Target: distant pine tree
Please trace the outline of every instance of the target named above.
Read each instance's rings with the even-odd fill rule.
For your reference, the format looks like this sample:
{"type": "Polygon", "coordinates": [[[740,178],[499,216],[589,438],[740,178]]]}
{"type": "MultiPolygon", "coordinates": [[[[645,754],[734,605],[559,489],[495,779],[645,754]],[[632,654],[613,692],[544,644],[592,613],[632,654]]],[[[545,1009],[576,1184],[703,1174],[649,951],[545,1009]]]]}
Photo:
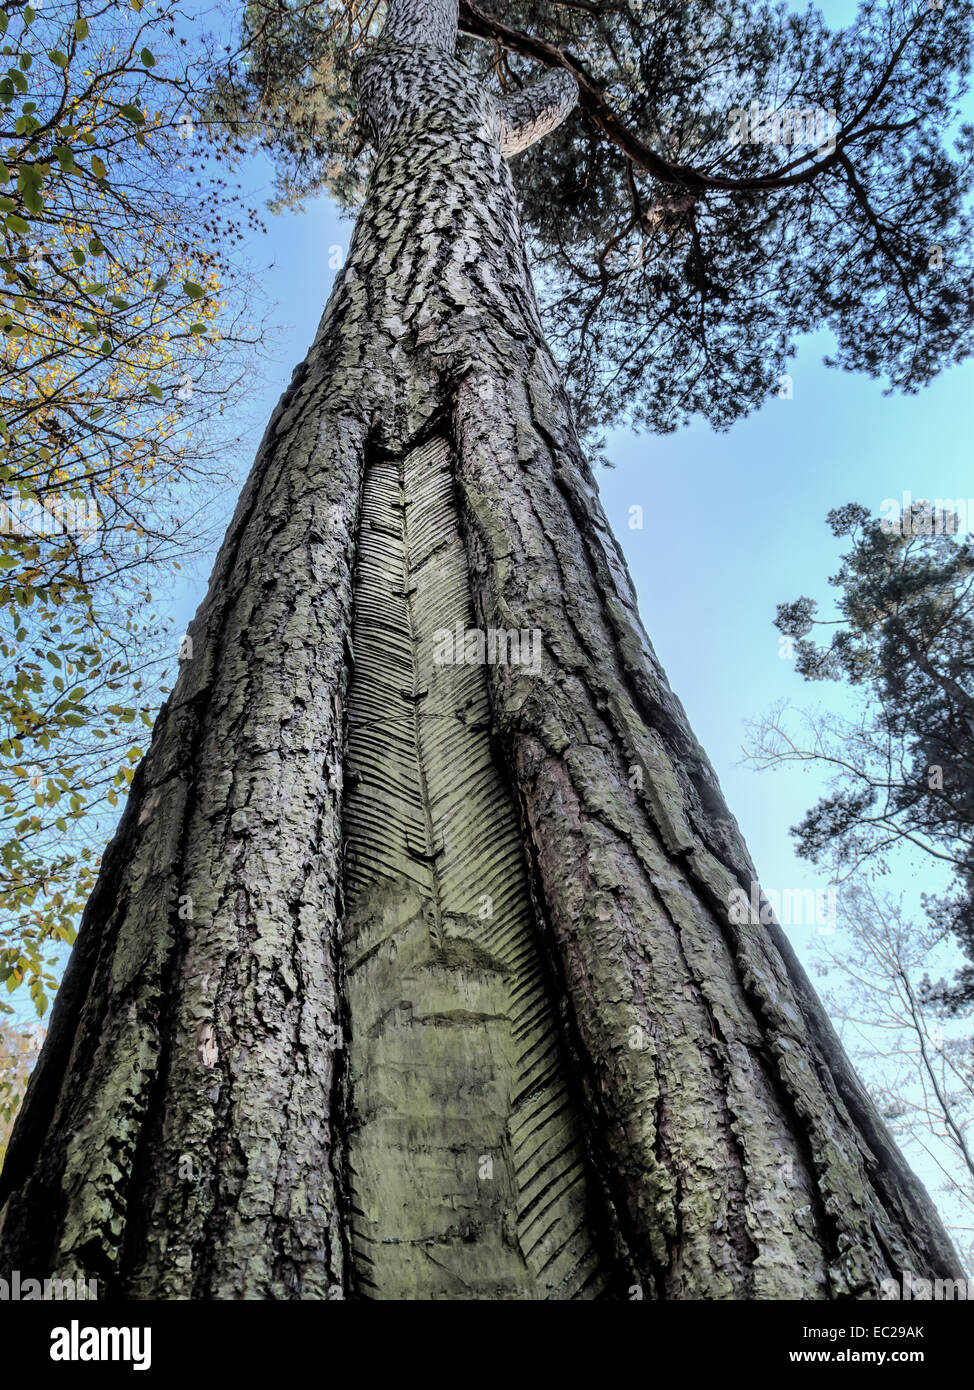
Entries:
{"type": "Polygon", "coordinates": [[[808,636],[821,621],[814,601],[805,597],[779,606],[776,627],[794,640],[797,670],[808,680],[845,680],[868,695],[868,715],[854,738],[843,739],[840,761],[828,758],[826,746],[802,756],[818,759],[838,774],[835,790],[818,801],[795,830],[800,855],[814,861],[829,859],[847,867],[877,861],[899,842],[920,848],[954,874],[953,889],[927,898],[932,920],[952,932],[972,964],[963,966],[952,985],[940,983],[931,995],[955,1012],[974,1005],[974,543],[954,500],[890,505],[878,519],[855,503],[828,513],[833,535],[850,537],[852,545],[831,582],[839,591],[839,619],[827,645],[818,645],[808,636]]]}

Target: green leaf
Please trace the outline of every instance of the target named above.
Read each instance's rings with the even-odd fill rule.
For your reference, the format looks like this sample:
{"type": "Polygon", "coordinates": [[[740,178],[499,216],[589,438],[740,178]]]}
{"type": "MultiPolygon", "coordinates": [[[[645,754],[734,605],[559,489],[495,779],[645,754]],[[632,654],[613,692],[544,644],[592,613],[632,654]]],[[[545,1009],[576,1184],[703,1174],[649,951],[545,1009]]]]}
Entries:
{"type": "Polygon", "coordinates": [[[29,230],[29,224],[17,215],[13,214],[9,214],[6,218],[6,224],[9,230],[19,235],[25,235],[29,230]]]}
{"type": "Polygon", "coordinates": [[[133,123],[140,125],[144,123],[145,119],[144,114],[135,106],[129,103],[125,103],[119,108],[120,114],[133,123]]]}
{"type": "Polygon", "coordinates": [[[141,51],[140,56],[142,63],[147,67],[151,67],[155,65],[155,59],[150,50],[144,48],[141,51]]]}
{"type": "Polygon", "coordinates": [[[82,16],[76,20],[74,27],[75,38],[79,41],[83,40],[88,36],[89,28],[87,21],[82,16]]]}
{"type": "Polygon", "coordinates": [[[59,50],[53,50],[48,53],[50,61],[63,70],[67,68],[69,64],[69,60],[68,56],[59,50]]]}
{"type": "Polygon", "coordinates": [[[191,281],[184,281],[183,286],[184,291],[193,301],[203,297],[204,291],[202,287],[196,283],[191,281]]]}
{"type": "Polygon", "coordinates": [[[44,211],[44,205],[40,191],[43,185],[43,178],[37,167],[29,166],[21,169],[18,179],[18,189],[28,210],[39,215],[44,211]]]}
{"type": "Polygon", "coordinates": [[[107,170],[105,165],[101,159],[96,155],[92,155],[90,163],[92,171],[98,179],[106,178],[107,170]]]}

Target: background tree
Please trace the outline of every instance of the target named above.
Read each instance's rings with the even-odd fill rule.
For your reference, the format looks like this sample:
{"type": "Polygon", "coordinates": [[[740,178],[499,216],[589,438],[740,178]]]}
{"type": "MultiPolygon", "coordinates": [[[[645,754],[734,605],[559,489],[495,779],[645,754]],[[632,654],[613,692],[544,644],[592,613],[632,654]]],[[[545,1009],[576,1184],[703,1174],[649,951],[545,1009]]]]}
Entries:
{"type": "MultiPolygon", "coordinates": [[[[800,733],[780,713],[758,726],[751,754],[758,767],[797,761],[816,763],[833,774],[833,790],[819,800],[794,830],[799,855],[816,863],[829,863],[843,876],[864,866],[877,867],[897,845],[916,848],[951,876],[947,891],[926,896],[927,909],[936,927],[950,930],[970,961],[974,957],[974,552],[953,505],[918,501],[906,513],[875,517],[856,503],[832,511],[827,519],[834,534],[852,541],[831,584],[839,590],[837,619],[819,618],[817,602],[806,597],[779,606],[776,627],[794,643],[797,670],[807,681],[845,681],[864,696],[860,716],[807,717],[800,733]],[[827,644],[819,645],[809,636],[819,625],[836,627],[827,644]]],[[[967,1009],[974,1000],[974,968],[964,965],[952,984],[941,984],[934,993],[947,1008],[967,1009]]]]}
{"type": "Polygon", "coordinates": [[[36,1062],[44,1036],[44,1030],[36,1025],[18,1027],[5,1019],[0,1019],[0,1168],[3,1162],[14,1118],[31,1071],[36,1062]]]}
{"type": "Polygon", "coordinates": [[[40,1014],[56,981],[50,944],[72,941],[78,915],[91,890],[107,831],[141,754],[137,728],[152,725],[164,672],[175,660],[177,639],[150,609],[152,594],[181,562],[209,543],[215,480],[225,478],[234,435],[220,420],[226,404],[238,400],[256,330],[245,325],[247,279],[229,257],[246,209],[206,155],[198,123],[212,58],[199,43],[187,59],[176,6],[50,0],[40,11],[23,4],[0,16],[5,72],[0,78],[0,818],[0,978],[9,992],[24,984],[40,1014]]]}
{"type": "Polygon", "coordinates": [[[931,971],[943,970],[951,936],[934,922],[915,922],[899,903],[878,895],[870,882],[860,876],[844,886],[839,899],[839,934],[819,941],[815,974],[830,981],[823,998],[886,1123],[909,1152],[922,1152],[938,1173],[945,1220],[969,1268],[974,1264],[974,1160],[971,1132],[974,1115],[974,1052],[970,1037],[943,1028],[940,1012],[925,1001],[924,981],[931,971]]]}
{"type": "MultiPolygon", "coordinates": [[[[546,330],[563,366],[576,417],[584,430],[619,421],[669,431],[696,414],[722,429],[777,391],[798,335],[824,325],[836,335],[832,361],[912,392],[970,352],[973,302],[970,229],[971,129],[955,122],[957,102],[966,90],[971,50],[971,11],[967,2],[936,7],[909,0],[867,0],[850,28],[833,32],[818,13],[743,0],[577,3],[464,2],[459,6],[462,56],[500,93],[516,95],[544,69],[570,73],[579,86],[579,112],[543,143],[521,152],[513,166],[524,225],[543,302],[546,330]],[[813,139],[801,118],[817,115],[821,128],[813,139]]],[[[281,201],[293,203],[322,188],[350,207],[359,203],[370,158],[350,77],[353,62],[382,21],[382,4],[248,0],[239,49],[220,78],[214,106],[234,135],[257,141],[278,164],[281,201]]]]}

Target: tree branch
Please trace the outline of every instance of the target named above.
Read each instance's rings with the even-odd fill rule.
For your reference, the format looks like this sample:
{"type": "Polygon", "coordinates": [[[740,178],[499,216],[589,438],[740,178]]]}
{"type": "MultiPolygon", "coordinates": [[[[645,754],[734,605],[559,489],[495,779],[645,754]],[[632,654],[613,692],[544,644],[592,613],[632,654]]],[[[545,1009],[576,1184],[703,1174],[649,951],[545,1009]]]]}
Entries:
{"type": "Polygon", "coordinates": [[[864,134],[861,124],[888,85],[897,62],[928,11],[921,11],[900,40],[865,101],[838,136],[830,153],[808,165],[804,155],[773,175],[744,178],[711,175],[693,167],[666,160],[634,134],[615,113],[600,88],[573,54],[547,41],[508,26],[477,8],[470,0],[459,0],[459,27],[464,34],[502,44],[508,50],[542,63],[545,67],[566,70],[578,81],[579,103],[602,133],[634,164],[657,179],[700,192],[717,191],[759,192],[806,184],[839,161],[843,148],[856,135],[864,134]]]}
{"type": "Polygon", "coordinates": [[[505,98],[499,104],[501,119],[501,151],[507,158],[516,155],[557,128],[578,104],[578,84],[573,75],[566,71],[556,69],[549,72],[538,82],[520,92],[505,98]]]}

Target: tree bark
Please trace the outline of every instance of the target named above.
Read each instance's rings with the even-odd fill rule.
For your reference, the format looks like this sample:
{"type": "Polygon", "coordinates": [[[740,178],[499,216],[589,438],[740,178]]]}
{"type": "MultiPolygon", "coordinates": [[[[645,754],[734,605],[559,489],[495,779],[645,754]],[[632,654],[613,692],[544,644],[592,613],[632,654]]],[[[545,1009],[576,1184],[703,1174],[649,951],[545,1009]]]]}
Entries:
{"type": "Polygon", "coordinates": [[[109,1291],[144,1298],[593,1298],[780,1298],[877,1297],[883,1277],[962,1275],[934,1209],[888,1137],[779,928],[734,921],[733,892],[756,877],[745,847],[640,624],[631,582],[602,510],[539,319],[503,149],[513,154],[567,112],[564,82],[502,105],[455,59],[456,0],[393,0],[384,34],[357,70],[363,115],[377,149],[365,204],[315,341],[271,421],[191,632],[192,652],[160,717],[87,911],[0,1179],[0,1268],[100,1281],[109,1291]]]}

